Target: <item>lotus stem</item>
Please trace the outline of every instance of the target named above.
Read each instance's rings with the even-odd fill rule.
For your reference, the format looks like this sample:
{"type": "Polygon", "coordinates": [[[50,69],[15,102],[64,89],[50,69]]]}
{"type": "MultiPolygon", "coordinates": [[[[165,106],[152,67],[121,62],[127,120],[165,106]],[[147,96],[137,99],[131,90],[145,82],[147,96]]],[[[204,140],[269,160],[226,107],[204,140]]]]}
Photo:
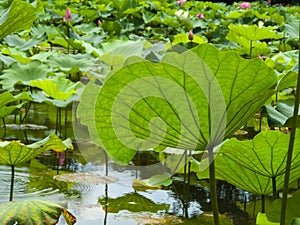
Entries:
{"type": "MultiPolygon", "coordinates": [[[[284,184],[282,200],[281,211],[281,216],[280,225],[285,225],[286,212],[287,204],[287,199],[289,183],[290,174],[292,158],[294,145],[296,130],[298,116],[300,97],[300,67],[298,67],[298,75],[296,92],[294,110],[293,114],[291,132],[289,141],[289,145],[287,155],[286,168],[284,180],[284,184]]],[[[298,62],[299,63],[300,56],[300,52],[299,50],[298,62]]],[[[300,39],[300,30],[299,32],[299,41],[300,39]]],[[[300,50],[300,41],[299,43],[299,48],[300,50]]]]}
{"type": "Polygon", "coordinates": [[[11,179],[10,192],[10,196],[9,201],[12,201],[13,199],[14,184],[14,178],[15,172],[14,165],[12,165],[11,168],[11,179]]]}
{"type": "Polygon", "coordinates": [[[261,197],[261,201],[262,205],[261,204],[262,209],[261,207],[261,213],[265,213],[265,195],[262,195],[261,197]]]}
{"type": "Polygon", "coordinates": [[[277,190],[276,183],[276,177],[272,177],[272,184],[273,194],[272,198],[273,196],[273,201],[277,199],[277,192],[276,188],[277,190]]]}
{"type": "Polygon", "coordinates": [[[214,225],[220,225],[219,213],[217,196],[216,185],[215,168],[214,157],[214,153],[213,148],[209,149],[208,148],[209,166],[209,175],[210,191],[210,195],[212,207],[212,209],[214,220],[214,225]]]}
{"type": "Polygon", "coordinates": [[[6,134],[6,125],[4,117],[2,119],[4,129],[3,140],[5,138],[6,134]]]}

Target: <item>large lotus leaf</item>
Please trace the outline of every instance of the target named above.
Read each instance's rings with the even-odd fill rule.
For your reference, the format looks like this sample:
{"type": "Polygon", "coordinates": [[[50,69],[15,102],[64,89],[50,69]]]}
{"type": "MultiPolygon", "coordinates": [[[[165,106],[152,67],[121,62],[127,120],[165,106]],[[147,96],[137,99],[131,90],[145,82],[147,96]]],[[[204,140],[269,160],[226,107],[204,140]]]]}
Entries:
{"type": "Polygon", "coordinates": [[[226,38],[229,40],[230,40],[230,38],[228,39],[228,35],[229,37],[236,36],[241,36],[245,38],[250,41],[254,41],[268,39],[275,39],[280,37],[280,35],[275,33],[271,28],[264,27],[260,27],[256,25],[250,25],[252,26],[246,25],[237,25],[231,24],[227,27],[229,28],[229,32],[227,37],[226,38]]]}
{"type": "Polygon", "coordinates": [[[0,142],[0,164],[8,165],[12,166],[19,165],[30,160],[42,152],[52,150],[59,152],[65,151],[66,149],[71,147],[69,139],[64,142],[60,139],[54,134],[52,134],[40,141],[29,145],[25,145],[17,141],[8,141],[0,142]]]}
{"type": "Polygon", "coordinates": [[[108,53],[113,56],[117,54],[121,55],[125,57],[136,56],[142,56],[144,52],[145,46],[146,44],[150,44],[149,43],[145,41],[141,41],[135,42],[137,41],[123,40],[115,40],[105,43],[103,43],[102,46],[103,53],[108,53]]]}
{"type": "Polygon", "coordinates": [[[21,0],[14,0],[10,6],[9,10],[1,16],[1,21],[5,21],[0,25],[0,41],[9,34],[22,30],[30,28],[35,20],[37,13],[41,11],[41,6],[38,1],[37,5],[35,8],[33,5],[21,0]]]}
{"type": "Polygon", "coordinates": [[[283,91],[281,90],[287,89],[292,87],[296,87],[297,79],[298,75],[297,72],[293,71],[290,71],[282,77],[278,82],[278,84],[276,88],[279,91],[283,91]]]}
{"type": "Polygon", "coordinates": [[[33,87],[37,87],[41,89],[49,96],[54,99],[64,101],[68,100],[72,95],[76,93],[76,90],[75,90],[79,83],[74,83],[68,79],[65,78],[60,76],[61,77],[55,77],[51,79],[36,80],[32,80],[30,83],[33,87]]]}
{"type": "Polygon", "coordinates": [[[259,59],[245,60],[235,53],[230,51],[226,52],[220,51],[208,44],[204,44],[192,50],[198,54],[204,61],[212,71],[219,82],[226,106],[227,123],[226,128],[226,137],[231,135],[248,121],[255,113],[270,97],[274,91],[275,84],[277,83],[277,79],[273,70],[268,67],[259,59]]]}
{"type": "Polygon", "coordinates": [[[33,47],[42,42],[42,40],[32,39],[26,40],[21,38],[17,35],[10,35],[6,37],[5,36],[4,41],[10,46],[15,47],[20,50],[24,51],[29,49],[33,47]]]}
{"type": "MultiPolygon", "coordinates": [[[[272,178],[276,178],[276,189],[279,190],[283,187],[286,161],[286,157],[290,136],[281,132],[268,130],[269,131],[263,131],[259,134],[255,136],[253,140],[245,141],[239,141],[236,139],[230,139],[221,146],[215,160],[216,170],[217,177],[247,191],[261,195],[266,195],[272,193],[272,178]]],[[[300,134],[298,131],[296,135],[295,148],[291,169],[290,182],[294,181],[300,177],[300,172],[299,168],[300,162],[300,134]]],[[[207,170],[198,174],[200,178],[207,178],[207,170]]],[[[203,163],[200,168],[206,168],[205,162],[203,163]]]]}
{"type": "Polygon", "coordinates": [[[60,100],[56,99],[53,99],[47,96],[46,95],[44,92],[35,92],[30,95],[32,97],[32,101],[40,103],[44,102],[48,104],[63,108],[68,106],[72,101],[73,103],[74,97],[76,95],[74,95],[70,97],[65,101],[60,100]]]}
{"type": "MultiPolygon", "coordinates": [[[[101,86],[97,83],[98,80],[94,79],[87,84],[83,92],[80,97],[80,102],[76,111],[76,117],[80,119],[81,124],[86,125],[88,128],[91,141],[96,144],[100,146],[101,146],[101,142],[97,133],[95,121],[95,107],[96,101],[100,91],[101,86]]],[[[88,150],[87,148],[82,151],[88,150]]]]}
{"type": "Polygon", "coordinates": [[[27,64],[32,61],[32,59],[27,57],[26,52],[19,50],[15,48],[7,47],[8,48],[3,48],[1,51],[1,53],[8,56],[22,64],[27,64]]]}
{"type": "Polygon", "coordinates": [[[291,15],[288,15],[287,18],[287,20],[285,24],[284,25],[284,26],[286,33],[290,36],[288,37],[293,37],[298,38],[299,36],[299,23],[298,18],[291,15]]]}
{"type": "MultiPolygon", "coordinates": [[[[122,210],[127,210],[131,212],[151,212],[155,213],[159,211],[168,210],[170,206],[167,204],[156,203],[149,199],[137,193],[129,193],[125,195],[114,199],[109,198],[108,200],[108,204],[107,208],[108,212],[115,213],[117,213],[122,210]]],[[[99,198],[98,201],[101,204],[105,207],[106,203],[106,199],[105,197],[103,198],[99,198]]]]}
{"type": "Polygon", "coordinates": [[[4,70],[2,75],[0,75],[0,82],[2,85],[3,89],[8,90],[13,90],[16,84],[29,85],[32,80],[41,79],[46,77],[48,72],[49,72],[49,68],[38,60],[34,60],[27,64],[28,65],[23,65],[19,63],[13,63],[9,69],[5,70],[4,70]]]}
{"type": "Polygon", "coordinates": [[[57,224],[60,216],[63,215],[68,225],[76,224],[76,219],[68,210],[61,206],[57,204],[50,202],[42,200],[21,200],[19,201],[15,201],[3,203],[0,204],[0,223],[4,225],[14,224],[47,225],[52,225],[57,224]]]}
{"type": "MultiPolygon", "coordinates": [[[[295,100],[294,99],[290,99],[288,100],[282,100],[277,103],[275,107],[273,107],[270,105],[265,106],[267,113],[268,120],[269,126],[276,127],[292,127],[294,104],[295,100]]],[[[297,122],[296,127],[300,128],[300,122],[298,119],[297,122]]],[[[298,112],[298,117],[300,116],[300,112],[298,112]]]]}
{"type": "Polygon", "coordinates": [[[247,60],[243,59],[233,51],[223,52],[208,44],[203,44],[191,51],[187,51],[181,54],[171,53],[167,54],[159,64],[143,60],[135,60],[109,76],[101,89],[96,105],[96,126],[101,140],[109,155],[119,162],[128,163],[134,154],[136,149],[145,150],[158,147],[172,147],[180,149],[192,149],[205,150],[208,144],[212,146],[218,145],[224,138],[232,134],[249,120],[255,113],[271,96],[277,80],[273,70],[268,67],[259,59],[247,60]]]}
{"type": "Polygon", "coordinates": [[[31,100],[31,97],[25,92],[22,93],[18,95],[14,96],[10,93],[9,92],[5,92],[1,94],[0,95],[0,118],[4,118],[6,116],[10,114],[16,109],[21,107],[27,100],[31,100]],[[20,100],[24,101],[23,102],[19,104],[12,105],[13,101],[14,102],[20,100]],[[10,104],[8,107],[7,104],[10,104]]]}
{"type": "MultiPolygon", "coordinates": [[[[285,224],[295,224],[291,222],[294,220],[293,219],[300,217],[299,204],[300,206],[300,192],[298,189],[293,195],[293,196],[287,199],[287,206],[286,213],[285,224]]],[[[271,205],[270,209],[267,210],[266,214],[269,221],[276,222],[280,222],[281,209],[282,201],[281,199],[276,199],[271,205]]]]}

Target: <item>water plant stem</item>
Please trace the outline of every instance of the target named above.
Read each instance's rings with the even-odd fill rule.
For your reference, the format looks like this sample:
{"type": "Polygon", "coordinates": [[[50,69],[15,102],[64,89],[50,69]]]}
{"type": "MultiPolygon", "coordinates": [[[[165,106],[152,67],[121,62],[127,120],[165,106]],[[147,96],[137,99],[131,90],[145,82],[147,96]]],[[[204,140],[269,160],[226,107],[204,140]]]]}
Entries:
{"type": "MultiPolygon", "coordinates": [[[[296,130],[298,116],[300,97],[300,67],[298,67],[298,75],[295,100],[294,110],[293,114],[291,131],[287,155],[286,168],[284,180],[284,184],[282,200],[281,211],[281,216],[280,225],[285,225],[286,212],[287,204],[287,199],[289,182],[291,165],[293,152],[295,138],[296,130]]],[[[300,54],[300,50],[299,50],[299,55],[298,62],[299,64],[300,54]]],[[[300,31],[299,33],[299,41],[300,39],[300,31]]],[[[300,41],[299,43],[299,49],[300,49],[300,41]]]]}
{"type": "Polygon", "coordinates": [[[4,129],[3,140],[5,138],[6,134],[6,126],[5,119],[3,117],[2,120],[4,129]]]}
{"type": "Polygon", "coordinates": [[[262,195],[261,198],[261,202],[262,206],[261,204],[262,209],[261,207],[261,213],[265,213],[265,195],[262,195]]]}
{"type": "Polygon", "coordinates": [[[209,175],[210,191],[210,195],[212,208],[214,220],[214,225],[220,225],[219,213],[217,197],[216,186],[215,168],[214,157],[214,153],[213,148],[210,148],[209,150],[208,148],[209,166],[209,175]]]}
{"type": "Polygon", "coordinates": [[[276,177],[272,177],[272,184],[273,194],[272,198],[273,196],[273,201],[277,199],[277,195],[276,184],[276,177]]]}
{"type": "Polygon", "coordinates": [[[9,201],[12,201],[13,199],[14,184],[14,178],[15,172],[14,165],[12,165],[11,168],[11,179],[10,192],[10,196],[9,201]]]}

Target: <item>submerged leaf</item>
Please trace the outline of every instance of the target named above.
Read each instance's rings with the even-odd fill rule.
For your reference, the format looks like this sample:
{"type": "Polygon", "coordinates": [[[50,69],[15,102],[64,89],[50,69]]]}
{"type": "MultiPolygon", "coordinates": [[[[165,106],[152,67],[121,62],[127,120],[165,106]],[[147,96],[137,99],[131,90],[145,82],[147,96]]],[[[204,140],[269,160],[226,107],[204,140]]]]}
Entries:
{"type": "Polygon", "coordinates": [[[76,218],[66,209],[59,205],[47,201],[39,200],[21,200],[19,201],[15,201],[3,203],[0,204],[0,223],[4,225],[15,224],[45,225],[53,225],[58,223],[59,217],[63,214],[67,219],[68,225],[76,224],[76,218]]]}

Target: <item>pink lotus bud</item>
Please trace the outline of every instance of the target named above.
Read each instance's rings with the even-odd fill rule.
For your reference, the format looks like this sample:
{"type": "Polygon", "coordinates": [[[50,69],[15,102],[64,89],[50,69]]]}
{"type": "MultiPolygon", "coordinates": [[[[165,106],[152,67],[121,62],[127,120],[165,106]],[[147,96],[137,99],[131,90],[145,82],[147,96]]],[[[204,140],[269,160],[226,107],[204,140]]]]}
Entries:
{"type": "Polygon", "coordinates": [[[186,0],[177,0],[177,4],[179,5],[183,5],[186,4],[186,0]]]}
{"type": "Polygon", "coordinates": [[[271,4],[271,0],[268,0],[268,4],[271,4]]]}
{"type": "Polygon", "coordinates": [[[202,13],[200,13],[196,16],[200,19],[204,19],[204,14],[202,13]]]}
{"type": "Polygon", "coordinates": [[[240,4],[240,8],[243,9],[251,8],[251,6],[249,2],[244,2],[240,4]]]}
{"type": "Polygon", "coordinates": [[[72,19],[72,15],[69,9],[67,7],[66,10],[65,14],[63,18],[64,21],[70,21],[72,19]]]}
{"type": "Polygon", "coordinates": [[[194,35],[191,29],[188,33],[188,38],[191,42],[194,38],[194,35]]]}
{"type": "Polygon", "coordinates": [[[99,27],[102,23],[100,19],[97,20],[97,24],[99,27]]]}

